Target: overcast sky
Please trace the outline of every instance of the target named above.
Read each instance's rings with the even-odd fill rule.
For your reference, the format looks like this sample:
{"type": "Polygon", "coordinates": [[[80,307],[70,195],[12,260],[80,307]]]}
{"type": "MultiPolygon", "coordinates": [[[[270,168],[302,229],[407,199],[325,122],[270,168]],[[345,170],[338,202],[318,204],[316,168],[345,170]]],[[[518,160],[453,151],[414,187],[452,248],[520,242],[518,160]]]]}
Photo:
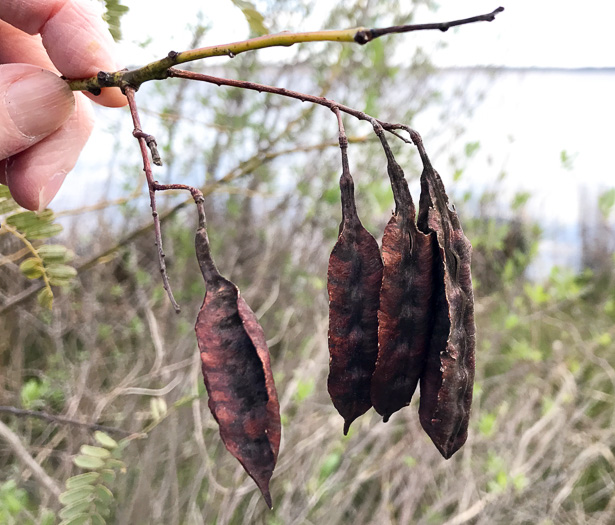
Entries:
{"type": "MultiPolygon", "coordinates": [[[[615,67],[615,33],[612,28],[615,21],[615,0],[589,0],[583,3],[571,0],[440,0],[437,13],[424,9],[416,17],[415,23],[442,21],[467,17],[490,12],[500,5],[506,8],[494,22],[456,28],[444,36],[441,32],[422,32],[420,44],[427,49],[437,41],[445,40],[448,46],[433,56],[437,64],[443,66],[493,65],[516,67],[615,67]]],[[[203,9],[211,26],[205,40],[205,45],[219,44],[248,38],[248,27],[239,10],[228,0],[205,3],[201,0],[174,0],[172,10],[166,0],[150,0],[146,2],[124,1],[131,11],[121,20],[125,38],[122,47],[122,57],[127,62],[137,64],[163,56],[171,48],[181,49],[189,38],[185,27],[189,23],[195,23],[198,10],[203,9]],[[144,41],[150,37],[154,38],[148,50],[140,50],[133,44],[144,41]]],[[[288,30],[318,30],[315,19],[288,30]]],[[[331,5],[330,0],[318,0],[317,6],[326,9],[331,5]]],[[[289,53],[287,49],[280,49],[276,52],[289,53]]]]}
{"type": "MultiPolygon", "coordinates": [[[[533,205],[545,217],[568,228],[575,225],[589,210],[582,205],[581,193],[589,188],[592,196],[614,185],[615,171],[611,158],[612,124],[615,119],[615,72],[560,72],[532,72],[501,74],[490,88],[485,99],[465,124],[466,134],[445,148],[443,158],[435,158],[447,182],[451,175],[446,165],[446,154],[463,148],[467,141],[481,142],[480,151],[467,166],[468,184],[478,191],[497,178],[501,170],[509,173],[507,180],[514,189],[531,192],[533,205]],[[569,167],[562,165],[561,155],[564,150],[572,160],[569,167]]],[[[397,36],[412,44],[414,39],[438,66],[462,66],[485,65],[509,67],[578,68],[615,68],[615,0],[596,0],[583,3],[566,0],[464,0],[439,0],[440,10],[417,13],[416,23],[452,20],[490,12],[500,5],[506,8],[494,22],[456,28],[444,34],[434,31],[397,36]],[[446,42],[448,46],[435,52],[437,42],[446,42]]],[[[122,20],[124,40],[120,45],[121,66],[139,66],[164,56],[171,50],[184,50],[192,38],[187,24],[196,24],[198,10],[208,8],[205,22],[211,27],[202,45],[220,44],[247,39],[248,27],[240,11],[228,0],[173,0],[172,8],[167,0],[123,1],[131,10],[122,20]],[[152,39],[146,49],[137,45],[152,39]]],[[[88,180],[105,180],[108,153],[113,137],[106,131],[105,117],[115,111],[98,107],[99,123],[73,175],[82,184],[64,184],[53,207],[71,209],[83,198],[83,184],[88,180]]],[[[577,258],[578,246],[550,235],[543,240],[543,246],[551,243],[552,249],[542,259],[545,273],[553,262],[564,264],[577,258]],[[567,247],[568,253],[562,254],[562,247],[567,247]]],[[[416,126],[425,136],[445,125],[429,112],[419,116],[416,126]]],[[[294,48],[260,50],[261,58],[273,61],[288,57],[294,48]]],[[[287,29],[298,31],[319,30],[317,17],[287,29]]],[[[319,0],[319,12],[327,12],[332,0],[319,0]]],[[[207,59],[208,65],[230,58],[207,59]]]]}
{"type": "Polygon", "coordinates": [[[615,34],[612,27],[615,17],[615,2],[611,0],[591,0],[584,2],[569,0],[499,0],[467,0],[460,2],[443,0],[437,13],[438,19],[461,18],[478,13],[489,12],[499,5],[505,7],[505,12],[499,14],[495,22],[457,29],[454,42],[442,54],[442,63],[448,65],[459,63],[471,64],[476,62],[509,66],[571,67],[615,67],[615,34]],[[491,30],[497,36],[493,40],[491,30]]]}

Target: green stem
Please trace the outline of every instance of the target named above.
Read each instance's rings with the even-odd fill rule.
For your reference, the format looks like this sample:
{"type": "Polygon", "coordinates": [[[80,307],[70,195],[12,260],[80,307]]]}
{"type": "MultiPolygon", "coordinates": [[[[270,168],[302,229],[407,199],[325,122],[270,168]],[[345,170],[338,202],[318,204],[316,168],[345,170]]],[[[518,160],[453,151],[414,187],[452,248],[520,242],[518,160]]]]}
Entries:
{"type": "Polygon", "coordinates": [[[51,284],[45,268],[43,259],[41,258],[33,244],[20,231],[8,224],[4,223],[3,222],[2,227],[4,231],[9,233],[20,239],[25,246],[34,258],[38,260],[42,269],[41,279],[43,279],[44,285],[52,293],[51,284]]]}
{"type": "Polygon", "coordinates": [[[247,40],[221,45],[212,46],[180,52],[171,51],[167,57],[131,71],[124,70],[110,73],[101,72],[98,76],[85,79],[69,80],[68,84],[73,91],[89,91],[97,94],[102,87],[122,87],[130,86],[136,89],[144,82],[151,80],[159,80],[167,78],[167,70],[172,66],[206,58],[220,56],[226,56],[233,57],[241,53],[271,47],[283,46],[288,47],[296,43],[332,41],[341,42],[354,42],[354,38],[357,33],[366,29],[361,27],[352,29],[293,33],[289,32],[267,35],[247,40]]]}
{"type": "Polygon", "coordinates": [[[66,80],[73,91],[88,91],[95,94],[100,94],[101,88],[110,87],[131,87],[137,90],[144,81],[167,79],[167,70],[172,66],[196,60],[218,56],[226,56],[233,57],[243,52],[278,46],[288,47],[298,43],[327,41],[365,44],[376,38],[386,34],[426,30],[436,30],[445,31],[451,27],[484,21],[493,21],[498,13],[502,12],[505,8],[499,7],[490,13],[460,20],[438,23],[406,25],[383,28],[369,29],[362,27],[340,30],[328,30],[309,32],[285,32],[267,35],[234,43],[212,46],[181,52],[172,51],[164,58],[134,70],[123,70],[109,73],[100,71],[97,76],[85,79],[66,80]]]}

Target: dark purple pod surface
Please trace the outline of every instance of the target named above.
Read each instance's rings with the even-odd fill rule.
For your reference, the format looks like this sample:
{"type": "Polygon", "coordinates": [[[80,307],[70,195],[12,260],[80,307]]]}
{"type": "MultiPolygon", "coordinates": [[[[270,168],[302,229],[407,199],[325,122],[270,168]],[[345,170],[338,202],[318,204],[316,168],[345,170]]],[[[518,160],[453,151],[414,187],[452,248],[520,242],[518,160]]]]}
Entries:
{"type": "Polygon", "coordinates": [[[378,351],[378,313],[379,297],[382,275],[382,262],[377,242],[363,226],[357,214],[354,197],[354,184],[349,170],[345,143],[341,142],[343,171],[340,181],[342,208],[343,216],[338,239],[329,259],[327,288],[329,296],[329,328],[328,337],[330,357],[330,370],[328,378],[328,390],[335,408],[344,419],[344,434],[347,434],[350,424],[358,417],[371,408],[370,385],[378,351]]]}
{"type": "Polygon", "coordinates": [[[202,361],[202,368],[205,384],[209,397],[209,407],[220,428],[220,435],[228,451],[238,459],[247,472],[255,481],[270,508],[272,507],[269,484],[276,462],[279,449],[281,430],[278,399],[273,380],[265,335],[254,314],[241,296],[236,286],[219,274],[210,256],[207,235],[204,228],[199,228],[196,241],[197,255],[207,287],[205,298],[198,315],[195,328],[202,361]]]}
{"type": "Polygon", "coordinates": [[[464,234],[454,207],[450,204],[440,177],[431,164],[419,138],[416,142],[422,159],[424,168],[421,178],[421,192],[418,221],[419,229],[426,233],[436,233],[437,247],[434,269],[434,323],[426,366],[420,381],[421,394],[419,412],[421,425],[444,457],[448,459],[464,444],[467,438],[473,388],[475,365],[475,332],[473,294],[470,266],[471,258],[471,244],[464,234]]]}
{"type": "Polygon", "coordinates": [[[388,162],[388,170],[396,205],[395,213],[385,228],[382,244],[384,268],[380,297],[378,340],[379,344],[378,358],[372,379],[371,396],[373,406],[386,422],[393,413],[409,404],[424,366],[428,341],[431,333],[432,319],[432,300],[433,236],[419,231],[415,222],[415,209],[403,171],[395,160],[381,129],[376,130],[384,148],[388,162]]]}

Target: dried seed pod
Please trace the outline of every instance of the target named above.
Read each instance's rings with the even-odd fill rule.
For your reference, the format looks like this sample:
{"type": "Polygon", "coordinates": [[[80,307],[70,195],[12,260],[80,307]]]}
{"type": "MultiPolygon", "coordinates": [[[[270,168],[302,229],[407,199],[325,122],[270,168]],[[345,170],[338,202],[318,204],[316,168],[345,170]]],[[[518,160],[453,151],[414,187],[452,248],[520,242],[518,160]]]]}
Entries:
{"type": "Polygon", "coordinates": [[[466,442],[472,398],[475,362],[475,333],[473,295],[470,266],[471,258],[471,244],[464,234],[453,205],[449,203],[442,180],[429,161],[420,138],[417,134],[413,139],[419,150],[424,167],[421,179],[421,192],[418,221],[419,229],[426,233],[435,232],[437,239],[437,249],[434,264],[434,326],[429,348],[426,366],[420,381],[421,394],[419,412],[421,425],[444,457],[449,458],[466,442]]]}
{"type": "Polygon", "coordinates": [[[255,481],[270,508],[272,504],[269,488],[269,482],[275,466],[279,449],[281,429],[278,399],[274,384],[265,336],[254,314],[241,296],[237,287],[219,274],[211,257],[204,221],[204,214],[200,214],[200,226],[196,235],[196,253],[207,288],[205,298],[198,315],[195,329],[201,354],[203,375],[209,398],[209,408],[219,425],[221,438],[229,452],[238,459],[247,472],[255,481]]]}
{"type": "Polygon", "coordinates": [[[374,408],[387,422],[391,414],[409,404],[424,366],[428,341],[431,334],[432,318],[432,300],[433,236],[419,231],[415,222],[415,208],[402,170],[395,160],[380,126],[376,126],[375,130],[381,141],[387,157],[389,175],[396,205],[395,213],[385,228],[382,244],[384,268],[380,299],[378,339],[379,345],[378,357],[372,380],[371,397],[374,408]]]}
{"type": "Polygon", "coordinates": [[[346,436],[350,425],[355,419],[371,408],[370,383],[378,352],[378,308],[383,266],[377,241],[363,226],[357,214],[354,197],[354,184],[349,170],[347,154],[347,141],[345,135],[340,134],[343,170],[340,180],[342,215],[339,237],[329,259],[327,288],[329,296],[329,329],[328,336],[330,356],[330,370],[328,378],[328,390],[334,405],[345,421],[343,431],[346,436]]]}

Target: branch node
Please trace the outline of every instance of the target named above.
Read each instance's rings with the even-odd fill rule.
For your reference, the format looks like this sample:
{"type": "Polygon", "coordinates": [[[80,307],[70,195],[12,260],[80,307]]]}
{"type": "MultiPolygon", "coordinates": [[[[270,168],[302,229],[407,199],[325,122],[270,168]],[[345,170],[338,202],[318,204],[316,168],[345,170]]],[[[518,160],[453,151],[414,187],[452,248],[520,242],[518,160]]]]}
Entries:
{"type": "Polygon", "coordinates": [[[150,151],[152,158],[153,163],[158,166],[162,166],[163,164],[157,148],[157,143],[155,137],[152,135],[144,133],[141,129],[135,128],[132,133],[135,138],[141,138],[145,140],[146,144],[150,151]]]}
{"type": "Polygon", "coordinates": [[[103,71],[99,71],[97,75],[97,79],[100,86],[101,87],[110,87],[114,86],[113,77],[110,73],[103,71]]]}
{"type": "Polygon", "coordinates": [[[133,135],[138,139],[144,165],[144,169],[149,190],[150,196],[150,204],[152,211],[155,235],[155,243],[158,249],[159,268],[162,275],[163,286],[176,312],[180,313],[180,308],[173,295],[167,275],[162,244],[162,236],[159,217],[158,216],[155,196],[156,184],[152,175],[152,171],[147,152],[148,148],[147,137],[151,137],[141,131],[141,125],[135,98],[135,88],[127,87],[125,93],[128,99],[130,111],[134,126],[133,135]]]}
{"type": "Polygon", "coordinates": [[[373,39],[372,32],[369,30],[358,30],[354,37],[355,42],[361,45],[365,45],[373,39]]]}

